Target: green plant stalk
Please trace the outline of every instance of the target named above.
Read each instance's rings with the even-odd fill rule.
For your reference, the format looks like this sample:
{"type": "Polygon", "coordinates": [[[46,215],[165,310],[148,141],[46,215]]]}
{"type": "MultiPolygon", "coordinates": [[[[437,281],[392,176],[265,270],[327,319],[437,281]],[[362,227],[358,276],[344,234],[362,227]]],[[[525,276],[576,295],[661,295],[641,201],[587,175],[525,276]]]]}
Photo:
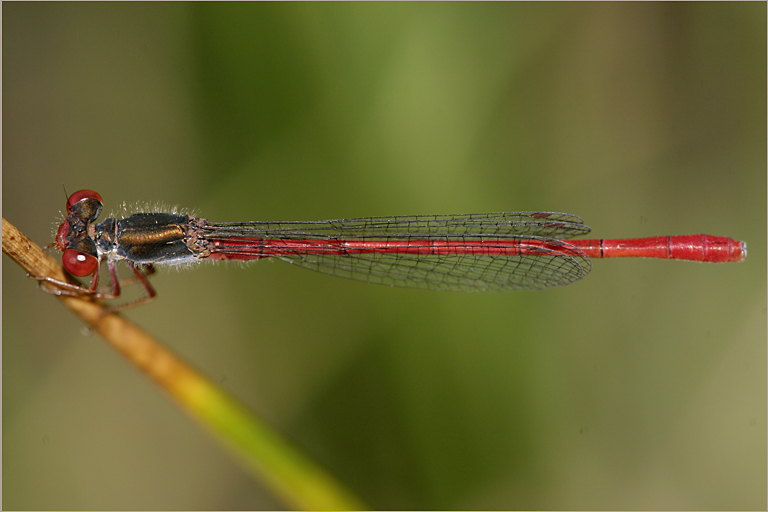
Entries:
{"type": "MultiPolygon", "coordinates": [[[[361,510],[368,507],[329,473],[299,449],[291,444],[278,432],[153,338],[118,314],[108,311],[102,304],[87,297],[54,296],[98,333],[114,348],[157,384],[186,411],[229,448],[250,473],[260,480],[292,508],[311,510],[361,510]]],[[[37,277],[51,277],[60,281],[74,282],[54,259],[3,218],[2,235],[3,251],[31,275],[37,277]]]]}

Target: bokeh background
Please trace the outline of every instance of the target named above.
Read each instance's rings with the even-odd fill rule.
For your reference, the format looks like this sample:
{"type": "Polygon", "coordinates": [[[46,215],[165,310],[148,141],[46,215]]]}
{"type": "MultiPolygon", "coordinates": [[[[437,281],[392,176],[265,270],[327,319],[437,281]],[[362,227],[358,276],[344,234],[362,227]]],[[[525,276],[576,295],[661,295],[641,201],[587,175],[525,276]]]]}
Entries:
{"type": "MultiPolygon", "coordinates": [[[[153,280],[161,295],[152,303],[126,313],[317,458],[377,509],[766,509],[766,3],[504,3],[482,4],[4,3],[3,13],[3,215],[41,245],[47,243],[65,205],[65,193],[88,187],[103,194],[106,215],[124,203],[178,204],[214,220],[302,220],[377,215],[553,210],[581,215],[601,239],[705,232],[748,241],[750,254],[745,263],[717,265],[643,260],[597,260],[589,278],[562,289],[497,295],[445,293],[385,288],[334,278],[270,261],[163,271],[153,280]]],[[[13,509],[270,509],[283,507],[151,384],[3,257],[3,507],[13,509]]]]}

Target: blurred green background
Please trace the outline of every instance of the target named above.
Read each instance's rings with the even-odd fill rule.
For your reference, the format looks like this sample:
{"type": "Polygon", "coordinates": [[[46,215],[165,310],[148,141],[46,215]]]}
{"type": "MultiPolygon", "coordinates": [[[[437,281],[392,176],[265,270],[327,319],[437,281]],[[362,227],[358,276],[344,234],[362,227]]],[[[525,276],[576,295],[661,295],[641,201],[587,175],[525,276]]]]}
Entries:
{"type": "MultiPolygon", "coordinates": [[[[307,450],[378,509],[766,509],[766,3],[495,3],[491,4],[3,3],[3,215],[41,245],[50,242],[68,193],[86,187],[102,193],[106,214],[119,213],[122,202],[182,205],[211,220],[301,220],[377,215],[553,210],[581,215],[601,239],[705,232],[748,241],[750,253],[745,263],[720,265],[640,260],[597,260],[588,279],[560,289],[499,295],[444,293],[386,288],[334,278],[269,261],[163,271],[153,280],[161,295],[152,303],[126,313],[307,450]]],[[[3,257],[3,507],[8,509],[272,509],[283,505],[244,473],[220,448],[146,380],[3,257]]]]}

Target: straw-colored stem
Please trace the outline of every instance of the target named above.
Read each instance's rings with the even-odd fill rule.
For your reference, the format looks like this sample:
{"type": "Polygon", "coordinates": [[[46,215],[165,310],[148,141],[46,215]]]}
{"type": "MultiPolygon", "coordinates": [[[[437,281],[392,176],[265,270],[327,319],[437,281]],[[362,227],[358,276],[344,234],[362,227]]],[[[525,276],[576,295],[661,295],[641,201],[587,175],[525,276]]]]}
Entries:
{"type": "MultiPolygon", "coordinates": [[[[230,448],[247,469],[255,475],[291,507],[315,510],[352,510],[365,508],[364,504],[331,475],[286,440],[269,425],[251,413],[237,401],[146,333],[118,314],[108,311],[104,305],[87,297],[62,296],[57,296],[65,306],[79,316],[108,343],[172,397],[176,402],[230,448]]],[[[53,258],[3,218],[2,231],[2,250],[31,275],[76,283],[53,258]]]]}

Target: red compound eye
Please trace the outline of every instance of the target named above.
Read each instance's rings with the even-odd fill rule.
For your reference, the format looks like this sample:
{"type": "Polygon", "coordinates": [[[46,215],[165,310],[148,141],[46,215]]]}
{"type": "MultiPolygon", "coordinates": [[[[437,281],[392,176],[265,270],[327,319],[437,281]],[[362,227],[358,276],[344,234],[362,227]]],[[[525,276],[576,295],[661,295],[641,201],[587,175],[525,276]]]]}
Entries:
{"type": "Polygon", "coordinates": [[[92,190],[85,189],[76,192],[70,195],[68,199],[67,206],[68,212],[72,206],[77,203],[85,199],[96,199],[99,203],[103,203],[102,197],[96,192],[92,190]]]}
{"type": "Polygon", "coordinates": [[[71,274],[78,277],[82,277],[94,274],[98,268],[98,258],[92,255],[75,249],[65,249],[62,258],[64,268],[71,274]]]}

